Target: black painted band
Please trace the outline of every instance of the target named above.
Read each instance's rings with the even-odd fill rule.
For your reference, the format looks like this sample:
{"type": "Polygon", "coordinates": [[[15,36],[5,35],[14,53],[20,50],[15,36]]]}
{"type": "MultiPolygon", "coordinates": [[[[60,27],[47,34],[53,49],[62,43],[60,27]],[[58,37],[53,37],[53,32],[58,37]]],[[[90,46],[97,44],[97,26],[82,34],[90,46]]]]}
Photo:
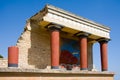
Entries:
{"type": "Polygon", "coordinates": [[[8,67],[18,67],[18,64],[14,64],[8,63],[8,67]]]}
{"type": "Polygon", "coordinates": [[[108,71],[108,69],[102,69],[102,71],[108,71]]]}
{"type": "Polygon", "coordinates": [[[59,69],[59,66],[51,66],[51,69],[59,69]]]}
{"type": "Polygon", "coordinates": [[[81,70],[88,70],[88,68],[81,68],[81,70]]]}

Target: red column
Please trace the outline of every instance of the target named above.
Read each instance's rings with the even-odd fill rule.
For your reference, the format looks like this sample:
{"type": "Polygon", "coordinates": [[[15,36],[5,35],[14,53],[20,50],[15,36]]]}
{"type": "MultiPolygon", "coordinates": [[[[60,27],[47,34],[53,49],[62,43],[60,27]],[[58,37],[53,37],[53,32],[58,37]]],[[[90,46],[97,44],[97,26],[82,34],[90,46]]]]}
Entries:
{"type": "Polygon", "coordinates": [[[81,70],[88,70],[87,61],[87,36],[83,35],[80,35],[80,40],[79,38],[80,42],[80,64],[81,70]]]}
{"type": "Polygon", "coordinates": [[[12,47],[8,47],[8,67],[18,67],[18,47],[14,46],[10,46],[12,47]]]}
{"type": "Polygon", "coordinates": [[[108,69],[108,60],[107,47],[107,42],[109,41],[104,40],[103,41],[99,41],[100,45],[100,49],[101,57],[101,70],[103,71],[107,71],[108,69]]]}
{"type": "Polygon", "coordinates": [[[51,32],[50,34],[51,36],[50,35],[51,39],[51,69],[59,69],[59,64],[60,50],[60,41],[59,36],[60,34],[59,33],[60,29],[55,27],[56,26],[52,26],[49,28],[51,32]]]}

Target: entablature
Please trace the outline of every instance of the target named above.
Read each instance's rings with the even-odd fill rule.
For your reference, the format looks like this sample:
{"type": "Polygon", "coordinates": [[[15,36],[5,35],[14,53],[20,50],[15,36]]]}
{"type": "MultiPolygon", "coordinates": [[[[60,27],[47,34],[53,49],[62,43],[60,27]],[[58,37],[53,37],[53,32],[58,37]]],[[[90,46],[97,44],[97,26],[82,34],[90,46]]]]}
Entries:
{"type": "Polygon", "coordinates": [[[55,23],[63,26],[64,28],[61,30],[67,32],[74,34],[77,33],[81,31],[86,32],[90,34],[94,37],[101,38],[101,37],[105,38],[110,39],[110,28],[94,22],[85,18],[78,16],[75,15],[71,13],[61,9],[55,7],[50,5],[46,5],[46,6],[43,10],[31,17],[31,19],[38,20],[39,24],[45,27],[47,25],[51,23],[55,23]]]}

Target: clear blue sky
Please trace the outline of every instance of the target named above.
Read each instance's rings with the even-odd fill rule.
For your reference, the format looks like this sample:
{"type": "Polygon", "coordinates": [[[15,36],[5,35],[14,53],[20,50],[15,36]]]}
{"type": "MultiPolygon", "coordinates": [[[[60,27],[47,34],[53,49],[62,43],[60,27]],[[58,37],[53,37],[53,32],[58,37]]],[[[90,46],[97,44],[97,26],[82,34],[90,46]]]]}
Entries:
{"type": "MultiPolygon", "coordinates": [[[[119,63],[120,57],[120,35],[120,0],[0,0],[0,54],[7,58],[7,50],[8,46],[15,45],[18,38],[22,32],[23,30],[27,19],[29,18],[44,7],[45,4],[50,4],[68,11],[81,16],[89,19],[99,23],[110,27],[111,29],[111,39],[112,39],[109,43],[108,49],[109,55],[109,71],[113,71],[116,73],[115,80],[120,80],[120,61],[119,63]]],[[[94,63],[99,70],[100,67],[100,60],[99,45],[97,42],[94,46],[94,63]]]]}

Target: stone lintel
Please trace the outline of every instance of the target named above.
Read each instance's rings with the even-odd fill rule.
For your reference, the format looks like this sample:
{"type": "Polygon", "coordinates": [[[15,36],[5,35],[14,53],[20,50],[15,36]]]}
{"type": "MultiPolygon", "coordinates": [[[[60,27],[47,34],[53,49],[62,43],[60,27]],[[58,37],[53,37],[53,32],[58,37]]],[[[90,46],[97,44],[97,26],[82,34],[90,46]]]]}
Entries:
{"type": "Polygon", "coordinates": [[[100,27],[110,30],[110,28],[103,25],[97,23],[93,21],[89,20],[86,18],[84,18],[80,16],[74,14],[68,11],[66,11],[57,7],[50,5],[46,5],[46,7],[45,8],[49,11],[47,12],[54,13],[54,11],[55,11],[57,15],[57,12],[62,14],[70,16],[72,18],[73,18],[84,21],[85,22],[95,25],[99,27],[100,27]]]}

